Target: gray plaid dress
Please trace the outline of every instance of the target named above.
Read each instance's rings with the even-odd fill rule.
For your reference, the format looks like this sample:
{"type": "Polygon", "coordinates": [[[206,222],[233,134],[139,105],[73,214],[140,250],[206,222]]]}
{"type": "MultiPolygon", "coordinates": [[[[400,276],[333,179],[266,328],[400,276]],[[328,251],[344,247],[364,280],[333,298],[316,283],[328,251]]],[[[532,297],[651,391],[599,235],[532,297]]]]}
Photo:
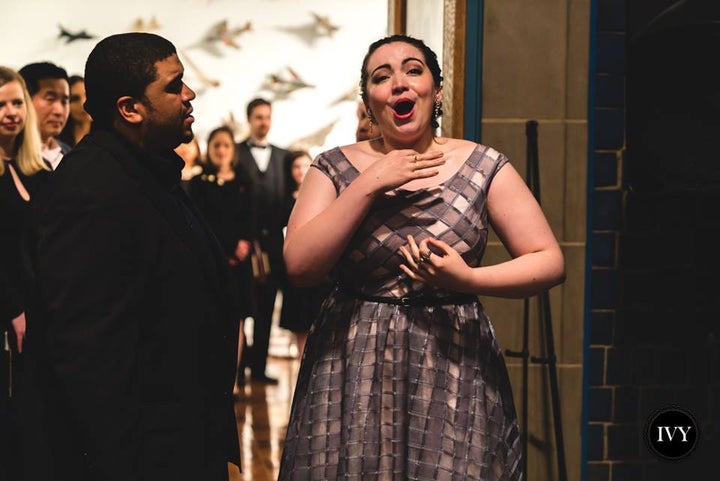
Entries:
{"type": "MultiPolygon", "coordinates": [[[[279,481],[340,480],[482,480],[522,480],[519,432],[507,371],[490,322],[479,301],[459,305],[407,306],[363,300],[350,292],[382,297],[445,296],[454,294],[417,283],[403,275],[398,266],[404,261],[397,250],[411,233],[417,241],[430,236],[441,239],[456,249],[470,266],[479,266],[487,240],[487,189],[494,175],[508,159],[494,150],[479,144],[457,173],[437,187],[415,191],[399,190],[378,198],[333,271],[333,279],[341,286],[330,294],[312,328],[299,374],[280,469],[279,481]]],[[[360,174],[338,147],[319,155],[312,165],[331,179],[339,194],[360,174]]]]}

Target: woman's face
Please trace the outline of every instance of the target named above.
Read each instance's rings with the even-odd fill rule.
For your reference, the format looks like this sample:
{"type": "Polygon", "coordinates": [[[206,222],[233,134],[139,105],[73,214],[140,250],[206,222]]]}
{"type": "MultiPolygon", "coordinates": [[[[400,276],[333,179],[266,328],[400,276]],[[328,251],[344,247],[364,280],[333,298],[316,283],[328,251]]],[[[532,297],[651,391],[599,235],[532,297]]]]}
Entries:
{"type": "Polygon", "coordinates": [[[83,123],[91,120],[90,116],[84,109],[84,104],[86,100],[85,87],[84,81],[76,81],[70,88],[70,117],[76,122],[83,123]]]}
{"type": "Polygon", "coordinates": [[[208,144],[208,158],[211,164],[218,168],[224,168],[231,165],[235,152],[235,145],[232,138],[228,132],[219,131],[211,138],[208,144]]]}
{"type": "Polygon", "coordinates": [[[0,137],[7,139],[11,138],[13,139],[23,131],[27,114],[27,107],[25,101],[22,87],[18,81],[13,80],[0,86],[0,137]]]}
{"type": "Polygon", "coordinates": [[[368,78],[366,88],[370,108],[384,135],[400,135],[420,132],[430,129],[435,100],[440,94],[434,83],[431,71],[426,65],[423,53],[413,45],[398,41],[379,46],[369,57],[367,65],[368,78]]]}
{"type": "Polygon", "coordinates": [[[306,155],[303,155],[293,160],[291,167],[291,175],[294,181],[298,187],[301,185],[310,166],[312,161],[310,157],[306,155]]]}

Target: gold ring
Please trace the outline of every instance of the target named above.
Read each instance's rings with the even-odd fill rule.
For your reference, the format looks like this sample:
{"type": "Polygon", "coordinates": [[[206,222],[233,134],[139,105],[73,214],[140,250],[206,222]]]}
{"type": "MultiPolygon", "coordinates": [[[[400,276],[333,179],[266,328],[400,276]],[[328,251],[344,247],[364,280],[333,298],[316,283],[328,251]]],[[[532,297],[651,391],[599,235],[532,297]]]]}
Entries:
{"type": "Polygon", "coordinates": [[[421,262],[422,263],[429,261],[432,254],[430,251],[426,251],[428,252],[422,253],[420,255],[420,259],[419,259],[421,262]]]}
{"type": "Polygon", "coordinates": [[[413,156],[414,163],[417,163],[418,161],[418,156],[416,155],[413,156]]]}

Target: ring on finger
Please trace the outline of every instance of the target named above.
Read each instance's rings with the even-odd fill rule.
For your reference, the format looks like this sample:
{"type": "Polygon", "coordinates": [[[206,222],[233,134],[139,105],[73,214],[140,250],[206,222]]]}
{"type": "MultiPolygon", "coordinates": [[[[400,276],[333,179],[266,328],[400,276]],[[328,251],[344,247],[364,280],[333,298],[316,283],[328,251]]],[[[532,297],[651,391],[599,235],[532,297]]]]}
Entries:
{"type": "Polygon", "coordinates": [[[428,251],[427,252],[421,253],[420,252],[419,261],[422,263],[429,261],[432,254],[432,252],[428,251]]]}

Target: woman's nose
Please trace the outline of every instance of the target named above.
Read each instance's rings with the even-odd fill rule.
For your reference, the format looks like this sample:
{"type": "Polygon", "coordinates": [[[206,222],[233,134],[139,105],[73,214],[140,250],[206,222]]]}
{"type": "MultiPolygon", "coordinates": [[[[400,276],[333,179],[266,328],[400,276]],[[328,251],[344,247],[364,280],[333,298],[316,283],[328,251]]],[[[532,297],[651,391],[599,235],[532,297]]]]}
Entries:
{"type": "Polygon", "coordinates": [[[394,75],[393,77],[392,84],[393,92],[401,92],[407,89],[407,84],[406,79],[404,75],[394,75]]]}

